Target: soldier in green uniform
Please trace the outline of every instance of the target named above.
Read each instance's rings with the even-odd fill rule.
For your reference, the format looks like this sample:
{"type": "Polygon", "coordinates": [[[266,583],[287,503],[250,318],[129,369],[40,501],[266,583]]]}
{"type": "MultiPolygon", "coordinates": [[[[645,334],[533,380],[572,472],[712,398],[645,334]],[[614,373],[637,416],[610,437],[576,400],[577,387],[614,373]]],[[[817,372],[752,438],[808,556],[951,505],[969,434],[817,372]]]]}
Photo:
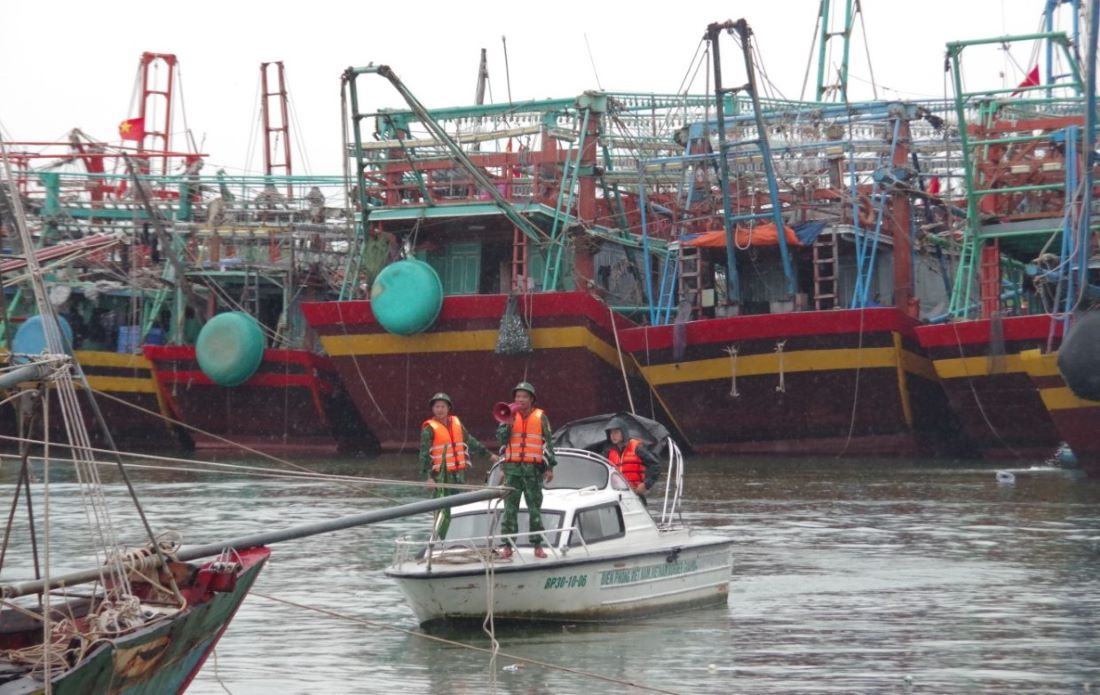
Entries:
{"type": "MultiPolygon", "coordinates": [[[[440,485],[434,489],[434,497],[447,496],[456,492],[448,483],[465,484],[467,471],[471,466],[470,453],[485,456],[495,463],[500,458],[489,452],[477,438],[471,437],[457,416],[451,414],[453,405],[449,395],[441,392],[431,396],[430,403],[433,417],[423,422],[419,449],[420,477],[440,485]]],[[[439,538],[445,538],[450,522],[450,510],[445,508],[439,516],[437,527],[439,538]]]]}
{"type": "MultiPolygon", "coordinates": [[[[532,384],[523,381],[513,388],[513,400],[519,407],[509,422],[502,423],[497,430],[498,440],[505,450],[503,461],[504,484],[513,490],[505,499],[504,513],[501,522],[501,532],[504,536],[518,532],[517,518],[521,495],[526,498],[531,542],[534,547],[534,557],[544,558],[548,555],[542,547],[543,537],[538,533],[544,530],[541,517],[542,482],[553,480],[553,467],[557,464],[551,442],[551,428],[547,417],[541,409],[534,407],[536,392],[532,384]]],[[[500,552],[502,558],[510,558],[513,553],[512,545],[507,542],[500,552]]]]}

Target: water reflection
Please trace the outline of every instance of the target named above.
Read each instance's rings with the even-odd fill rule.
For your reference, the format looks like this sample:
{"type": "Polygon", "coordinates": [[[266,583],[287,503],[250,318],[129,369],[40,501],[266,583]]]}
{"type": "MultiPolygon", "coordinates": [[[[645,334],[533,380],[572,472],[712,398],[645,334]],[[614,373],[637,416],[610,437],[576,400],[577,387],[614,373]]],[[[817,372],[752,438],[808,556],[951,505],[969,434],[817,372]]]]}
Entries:
{"type": "MultiPolygon", "coordinates": [[[[517,663],[501,656],[490,673],[486,655],[422,638],[396,586],[382,575],[397,535],[422,531],[425,519],[405,519],[278,546],[256,592],[329,610],[348,619],[339,619],[254,596],[247,600],[220,647],[217,669],[210,663],[192,687],[198,693],[236,693],[488,693],[627,693],[631,682],[678,693],[905,692],[1061,692],[1100,688],[1100,485],[1050,475],[1018,478],[1015,485],[997,485],[992,467],[927,465],[918,463],[696,459],[689,462],[685,519],[736,539],[729,605],[615,624],[501,632],[498,636],[503,652],[575,669],[576,673],[517,663]],[[594,673],[619,682],[594,681],[582,673],[594,673]]],[[[180,529],[189,544],[353,513],[423,497],[422,490],[388,485],[385,489],[163,471],[133,472],[154,527],[180,529]]],[[[416,465],[412,455],[360,461],[313,461],[305,464],[324,472],[413,479],[416,465]]],[[[55,489],[54,510],[65,522],[82,518],[71,481],[55,489]]],[[[476,631],[441,635],[486,648],[488,639],[476,631]]],[[[124,492],[112,483],[109,496],[126,522],[124,492]]],[[[14,468],[4,467],[0,483],[10,493],[14,468]]]]}

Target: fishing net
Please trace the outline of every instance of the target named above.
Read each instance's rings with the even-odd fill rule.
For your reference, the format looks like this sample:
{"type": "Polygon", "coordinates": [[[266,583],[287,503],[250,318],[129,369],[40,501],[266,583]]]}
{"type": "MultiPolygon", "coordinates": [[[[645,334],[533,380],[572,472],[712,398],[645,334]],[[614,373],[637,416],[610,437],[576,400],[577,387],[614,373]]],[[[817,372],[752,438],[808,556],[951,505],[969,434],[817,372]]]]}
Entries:
{"type": "Polygon", "coordinates": [[[382,269],[391,259],[391,244],[389,239],[382,235],[372,235],[367,238],[364,247],[362,261],[362,269],[365,281],[369,286],[382,269]]]}
{"type": "Polygon", "coordinates": [[[517,309],[517,295],[511,294],[508,298],[501,321],[495,350],[495,354],[508,355],[530,353],[532,349],[527,327],[517,309]]]}

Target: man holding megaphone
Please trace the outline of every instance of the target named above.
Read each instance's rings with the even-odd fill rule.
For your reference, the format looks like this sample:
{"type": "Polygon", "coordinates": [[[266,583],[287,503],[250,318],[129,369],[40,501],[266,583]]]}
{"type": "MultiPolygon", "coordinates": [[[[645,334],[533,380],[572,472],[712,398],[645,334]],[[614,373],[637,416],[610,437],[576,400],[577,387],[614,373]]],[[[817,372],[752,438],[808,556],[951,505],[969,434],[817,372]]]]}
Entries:
{"type": "MultiPolygon", "coordinates": [[[[494,409],[494,414],[501,423],[497,431],[498,440],[504,449],[503,462],[504,484],[513,490],[504,500],[504,512],[501,522],[501,533],[506,536],[518,532],[517,519],[521,495],[526,498],[528,513],[530,537],[536,559],[548,557],[542,547],[543,539],[541,533],[544,529],[541,518],[542,482],[553,480],[553,467],[557,464],[551,442],[551,428],[547,417],[541,409],[534,407],[536,389],[528,382],[521,382],[513,388],[513,403],[498,404],[494,409]]],[[[500,556],[505,559],[512,557],[513,548],[509,540],[500,551],[500,556]]]]}

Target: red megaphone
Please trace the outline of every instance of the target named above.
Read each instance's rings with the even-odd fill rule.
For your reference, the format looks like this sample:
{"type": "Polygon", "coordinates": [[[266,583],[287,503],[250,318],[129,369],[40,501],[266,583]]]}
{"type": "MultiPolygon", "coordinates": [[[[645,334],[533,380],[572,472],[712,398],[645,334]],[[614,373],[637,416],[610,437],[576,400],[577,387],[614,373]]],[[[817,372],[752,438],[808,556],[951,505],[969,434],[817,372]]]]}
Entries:
{"type": "Polygon", "coordinates": [[[522,408],[518,403],[498,402],[492,408],[493,417],[500,423],[507,423],[511,422],[515,413],[522,408]]]}

